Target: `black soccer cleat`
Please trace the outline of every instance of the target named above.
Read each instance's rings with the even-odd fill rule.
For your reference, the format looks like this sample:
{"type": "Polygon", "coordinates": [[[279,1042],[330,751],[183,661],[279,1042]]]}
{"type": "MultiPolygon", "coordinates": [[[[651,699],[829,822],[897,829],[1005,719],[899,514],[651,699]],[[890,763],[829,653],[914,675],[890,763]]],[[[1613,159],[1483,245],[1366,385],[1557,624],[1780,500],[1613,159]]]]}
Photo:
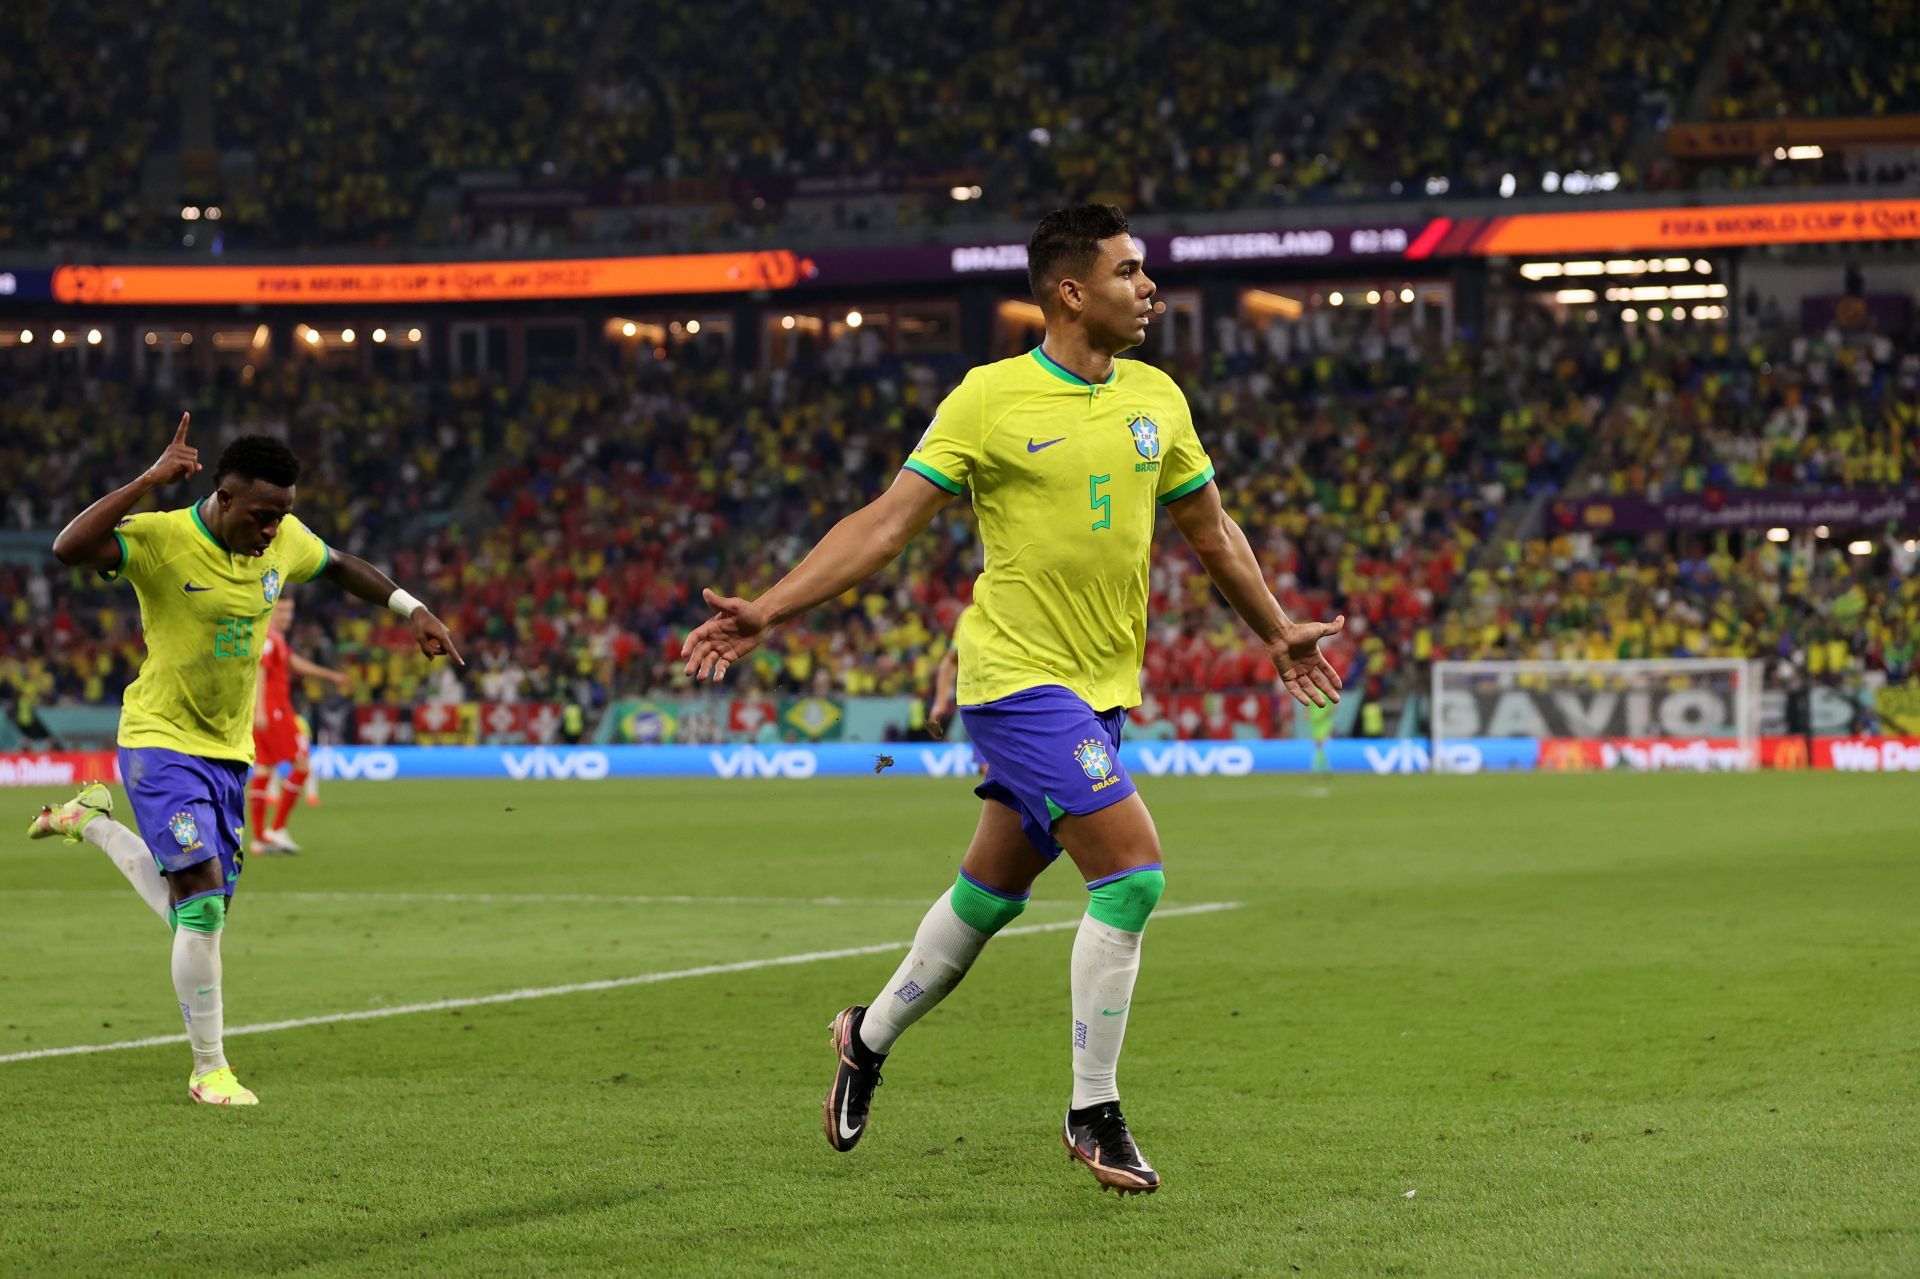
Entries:
{"type": "Polygon", "coordinates": [[[1158,1174],[1139,1152],[1117,1102],[1108,1102],[1079,1110],[1069,1110],[1063,1126],[1063,1141],[1072,1159],[1088,1167],[1104,1189],[1111,1188],[1121,1195],[1152,1193],[1161,1185],[1158,1174]]]}
{"type": "Polygon", "coordinates": [[[837,1151],[850,1151],[864,1135],[874,1091],[882,1082],[880,1069],[886,1055],[873,1053],[860,1040],[857,1034],[867,1007],[856,1005],[843,1010],[830,1025],[831,1042],[836,1054],[836,1074],[824,1104],[824,1129],[830,1145],[837,1151]]]}

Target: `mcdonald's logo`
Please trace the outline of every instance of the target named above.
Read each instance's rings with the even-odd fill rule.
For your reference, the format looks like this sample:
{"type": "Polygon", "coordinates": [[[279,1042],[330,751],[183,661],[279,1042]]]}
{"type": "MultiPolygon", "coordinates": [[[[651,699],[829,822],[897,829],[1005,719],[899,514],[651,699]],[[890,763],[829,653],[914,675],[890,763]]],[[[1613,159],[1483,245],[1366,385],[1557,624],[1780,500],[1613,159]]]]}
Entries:
{"type": "Polygon", "coordinates": [[[1801,737],[1785,737],[1774,740],[1771,762],[1772,769],[1784,771],[1805,771],[1809,766],[1808,753],[1805,739],[1801,737]]]}
{"type": "Polygon", "coordinates": [[[1587,771],[1592,766],[1586,749],[1587,743],[1578,739],[1547,739],[1542,742],[1538,766],[1543,771],[1570,772],[1587,771]]]}

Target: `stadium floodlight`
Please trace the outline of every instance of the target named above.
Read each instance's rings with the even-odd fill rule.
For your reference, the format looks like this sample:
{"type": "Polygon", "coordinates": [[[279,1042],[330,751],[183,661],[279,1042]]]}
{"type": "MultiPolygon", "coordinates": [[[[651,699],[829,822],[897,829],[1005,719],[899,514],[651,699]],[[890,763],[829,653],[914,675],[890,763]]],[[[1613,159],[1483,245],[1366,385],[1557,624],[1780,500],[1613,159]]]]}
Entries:
{"type": "Polygon", "coordinates": [[[351,328],[344,328],[340,334],[341,341],[346,344],[352,344],[356,338],[355,330],[351,328]]]}
{"type": "Polygon", "coordinates": [[[685,326],[685,331],[690,335],[698,335],[702,327],[701,322],[697,319],[690,319],[685,326]]]}
{"type": "Polygon", "coordinates": [[[19,340],[22,345],[30,345],[34,340],[34,334],[32,330],[28,329],[24,329],[20,331],[19,340]]]}
{"type": "Polygon", "coordinates": [[[1636,309],[1630,307],[1622,310],[1621,314],[1621,318],[1624,322],[1631,323],[1637,321],[1639,317],[1636,309]]]}
{"type": "Polygon", "coordinates": [[[1439,661],[1432,666],[1430,763],[1434,772],[1475,772],[1483,755],[1475,739],[1528,737],[1541,742],[1540,770],[1561,771],[1598,768],[1750,771],[1760,766],[1761,664],[1743,659],[1655,659],[1614,661],[1526,660],[1439,661]]]}
{"type": "Polygon", "coordinates": [[[1504,173],[1500,181],[1499,188],[1499,194],[1501,198],[1511,198],[1517,191],[1517,182],[1515,176],[1511,173],[1504,173]]]}
{"type": "Polygon", "coordinates": [[[1827,539],[1830,535],[1830,530],[1829,526],[1823,524],[1815,527],[1814,532],[1816,538],[1823,539],[1827,539]]]}
{"type": "Polygon", "coordinates": [[[1369,305],[1378,305],[1382,296],[1378,290],[1369,290],[1366,296],[1369,305]]]}
{"type": "Polygon", "coordinates": [[[63,329],[57,328],[51,334],[52,342],[56,345],[61,345],[65,343],[67,335],[63,329]]]}
{"type": "Polygon", "coordinates": [[[1850,542],[1848,548],[1850,554],[1856,556],[1867,556],[1873,553],[1873,543],[1868,540],[1863,539],[1850,542]]]}
{"type": "Polygon", "coordinates": [[[377,327],[371,331],[371,340],[377,344],[384,343],[387,338],[387,331],[383,328],[377,327]]]}
{"type": "Polygon", "coordinates": [[[1769,529],[1766,535],[1768,541],[1774,543],[1784,543],[1790,540],[1790,531],[1784,527],[1774,527],[1769,529]]]}
{"type": "Polygon", "coordinates": [[[1399,300],[1403,303],[1412,303],[1415,299],[1415,295],[1414,290],[1410,287],[1403,287],[1399,295],[1399,300]]]}
{"type": "Polygon", "coordinates": [[[1329,304],[1336,307],[1343,305],[1344,295],[1338,291],[1332,291],[1329,296],[1329,304]]]}
{"type": "Polygon", "coordinates": [[[857,310],[850,310],[845,317],[845,324],[850,328],[858,328],[863,324],[864,318],[861,312],[857,310]]]}
{"type": "Polygon", "coordinates": [[[94,328],[88,331],[86,340],[89,345],[98,346],[103,342],[103,334],[101,330],[94,328]]]}

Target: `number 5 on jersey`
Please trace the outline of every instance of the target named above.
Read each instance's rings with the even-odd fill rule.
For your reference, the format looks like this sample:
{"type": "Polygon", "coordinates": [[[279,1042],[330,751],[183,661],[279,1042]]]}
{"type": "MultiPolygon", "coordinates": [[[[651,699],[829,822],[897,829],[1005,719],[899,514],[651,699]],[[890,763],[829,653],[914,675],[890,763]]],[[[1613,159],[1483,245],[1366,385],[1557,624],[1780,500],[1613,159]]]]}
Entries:
{"type": "Polygon", "coordinates": [[[1095,531],[1112,528],[1111,511],[1111,496],[1100,493],[1100,486],[1111,481],[1111,475],[1090,475],[1090,509],[1100,514],[1100,518],[1092,523],[1091,530],[1095,531]]]}

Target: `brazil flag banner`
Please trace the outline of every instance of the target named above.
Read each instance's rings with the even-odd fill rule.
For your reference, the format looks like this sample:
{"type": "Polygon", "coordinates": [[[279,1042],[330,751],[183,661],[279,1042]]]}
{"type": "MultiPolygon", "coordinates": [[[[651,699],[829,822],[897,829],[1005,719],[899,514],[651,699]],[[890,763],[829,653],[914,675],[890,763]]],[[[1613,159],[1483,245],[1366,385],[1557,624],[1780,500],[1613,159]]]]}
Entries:
{"type": "Polygon", "coordinates": [[[791,735],[799,740],[814,742],[836,741],[841,739],[845,716],[842,706],[834,700],[816,697],[787,700],[782,706],[780,720],[783,736],[791,735]]]}

